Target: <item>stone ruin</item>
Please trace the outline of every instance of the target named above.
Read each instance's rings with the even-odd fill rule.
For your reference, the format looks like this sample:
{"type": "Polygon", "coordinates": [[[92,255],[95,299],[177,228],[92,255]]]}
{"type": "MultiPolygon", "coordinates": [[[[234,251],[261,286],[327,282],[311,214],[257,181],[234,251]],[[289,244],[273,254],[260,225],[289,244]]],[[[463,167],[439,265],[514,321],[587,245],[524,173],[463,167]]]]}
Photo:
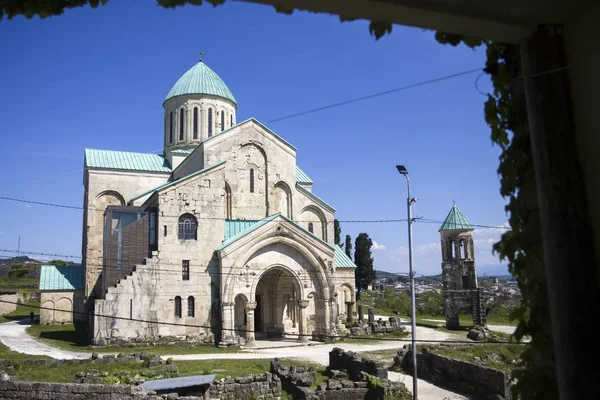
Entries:
{"type": "Polygon", "coordinates": [[[356,353],[350,351],[346,352],[339,348],[334,348],[329,354],[329,365],[326,371],[328,379],[325,383],[318,384],[314,389],[317,378],[316,373],[312,368],[296,367],[292,366],[288,368],[284,367],[276,357],[271,363],[271,373],[280,377],[282,384],[282,388],[292,395],[294,399],[303,400],[349,400],[382,399],[391,394],[397,399],[412,399],[411,394],[402,383],[389,382],[387,369],[383,364],[361,357],[356,353]]]}
{"type": "Polygon", "coordinates": [[[368,308],[368,320],[365,322],[363,310],[363,305],[358,305],[358,320],[354,322],[353,317],[349,316],[346,326],[349,336],[357,337],[360,336],[374,334],[382,334],[405,330],[401,322],[401,319],[397,317],[391,317],[386,321],[381,318],[375,321],[374,308],[368,308]]]}

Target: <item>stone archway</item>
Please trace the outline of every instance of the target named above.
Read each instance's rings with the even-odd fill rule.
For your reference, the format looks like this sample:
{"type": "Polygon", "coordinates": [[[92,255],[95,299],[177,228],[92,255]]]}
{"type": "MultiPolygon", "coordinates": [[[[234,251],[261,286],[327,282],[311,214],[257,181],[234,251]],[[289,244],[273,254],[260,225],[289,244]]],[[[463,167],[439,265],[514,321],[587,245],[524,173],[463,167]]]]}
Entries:
{"type": "Polygon", "coordinates": [[[298,307],[298,301],[301,297],[300,283],[296,277],[290,272],[284,268],[276,266],[268,269],[261,277],[256,287],[255,294],[255,301],[257,304],[255,311],[255,330],[260,336],[275,337],[279,337],[285,334],[298,334],[298,327],[296,321],[299,314],[298,307]]]}

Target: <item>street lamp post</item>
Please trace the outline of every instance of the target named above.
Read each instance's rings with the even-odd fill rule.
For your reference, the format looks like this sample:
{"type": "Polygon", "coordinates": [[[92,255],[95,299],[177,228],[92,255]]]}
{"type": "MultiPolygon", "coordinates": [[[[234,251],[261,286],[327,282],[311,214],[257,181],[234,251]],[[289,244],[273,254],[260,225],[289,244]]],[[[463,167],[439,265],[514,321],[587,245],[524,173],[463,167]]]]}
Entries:
{"type": "Polygon", "coordinates": [[[407,183],[408,193],[407,202],[408,224],[409,257],[409,275],[410,279],[411,301],[412,337],[413,375],[413,399],[418,400],[417,389],[417,359],[416,336],[416,317],[415,294],[415,290],[413,266],[413,257],[412,250],[413,252],[412,239],[412,225],[413,221],[411,209],[412,207],[412,203],[416,200],[410,196],[410,181],[407,169],[402,165],[397,165],[396,167],[399,173],[405,176],[407,183]]]}

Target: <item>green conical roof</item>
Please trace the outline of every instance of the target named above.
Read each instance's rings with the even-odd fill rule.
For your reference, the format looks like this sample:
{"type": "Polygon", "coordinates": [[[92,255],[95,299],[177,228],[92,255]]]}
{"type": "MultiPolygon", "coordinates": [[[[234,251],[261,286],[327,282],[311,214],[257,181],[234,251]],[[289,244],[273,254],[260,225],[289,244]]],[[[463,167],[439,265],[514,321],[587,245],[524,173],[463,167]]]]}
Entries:
{"type": "Polygon", "coordinates": [[[460,230],[473,230],[473,227],[469,223],[462,213],[459,210],[455,203],[438,231],[441,232],[441,231],[460,230]]]}
{"type": "Polygon", "coordinates": [[[190,94],[203,94],[217,96],[231,101],[236,104],[237,103],[233,95],[227,86],[219,76],[214,71],[201,61],[185,72],[175,84],[169,92],[165,101],[173,97],[190,94]]]}

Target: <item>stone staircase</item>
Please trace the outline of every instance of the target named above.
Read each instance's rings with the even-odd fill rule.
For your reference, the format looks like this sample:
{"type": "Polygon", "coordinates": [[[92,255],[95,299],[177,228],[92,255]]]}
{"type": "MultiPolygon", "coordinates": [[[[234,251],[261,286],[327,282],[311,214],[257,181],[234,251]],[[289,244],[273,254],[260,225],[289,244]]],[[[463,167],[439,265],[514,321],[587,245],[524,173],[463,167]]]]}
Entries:
{"type": "Polygon", "coordinates": [[[158,251],[153,251],[151,257],[147,257],[143,260],[141,264],[137,264],[133,266],[130,270],[130,272],[117,281],[115,284],[107,288],[105,292],[104,300],[114,300],[121,294],[125,292],[131,293],[133,289],[133,281],[138,273],[142,270],[147,266],[158,266],[158,251]]]}

